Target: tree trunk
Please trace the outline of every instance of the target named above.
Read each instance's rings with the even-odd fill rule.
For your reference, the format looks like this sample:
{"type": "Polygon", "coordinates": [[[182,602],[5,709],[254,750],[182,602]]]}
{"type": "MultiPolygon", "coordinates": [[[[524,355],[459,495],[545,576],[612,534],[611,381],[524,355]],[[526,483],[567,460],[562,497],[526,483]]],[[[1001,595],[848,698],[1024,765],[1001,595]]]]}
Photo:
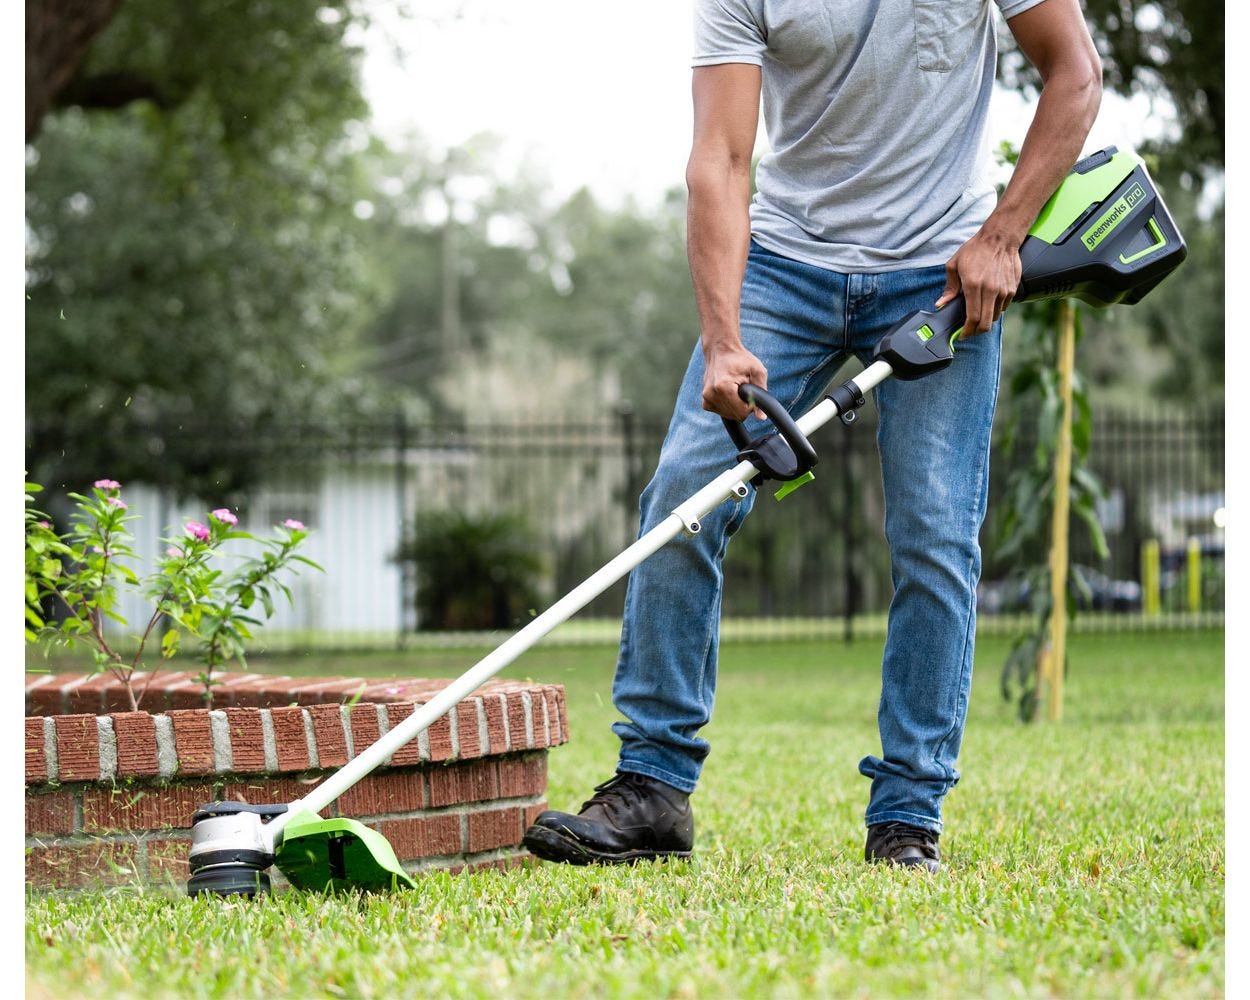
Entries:
{"type": "Polygon", "coordinates": [[[107,25],[120,5],[120,0],[26,0],[26,143],[31,142],[37,136],[43,119],[58,95],[73,77],[92,42],[107,25]]]}

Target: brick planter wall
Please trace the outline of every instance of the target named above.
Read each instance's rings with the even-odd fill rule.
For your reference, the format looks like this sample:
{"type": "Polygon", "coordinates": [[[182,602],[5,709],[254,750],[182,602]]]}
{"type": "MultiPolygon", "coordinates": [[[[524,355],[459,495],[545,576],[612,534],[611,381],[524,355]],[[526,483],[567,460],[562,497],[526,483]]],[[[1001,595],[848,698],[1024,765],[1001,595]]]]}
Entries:
{"type": "MultiPolygon", "coordinates": [[[[186,673],[158,674],[142,701],[143,711],[129,712],[123,687],[109,676],[27,675],[25,735],[27,883],[39,888],[128,884],[185,885],[192,814],[198,805],[222,798],[257,803],[289,802],[388,732],[449,682],[445,680],[375,680],[222,674],[212,710],[202,709],[202,688],[186,673]]],[[[322,812],[359,819],[388,837],[408,871],[510,866],[529,858],[520,845],[522,833],[545,804],[548,748],[568,741],[568,727],[563,686],[492,680],[322,812]]],[[[284,884],[273,868],[275,886],[284,884]]]]}

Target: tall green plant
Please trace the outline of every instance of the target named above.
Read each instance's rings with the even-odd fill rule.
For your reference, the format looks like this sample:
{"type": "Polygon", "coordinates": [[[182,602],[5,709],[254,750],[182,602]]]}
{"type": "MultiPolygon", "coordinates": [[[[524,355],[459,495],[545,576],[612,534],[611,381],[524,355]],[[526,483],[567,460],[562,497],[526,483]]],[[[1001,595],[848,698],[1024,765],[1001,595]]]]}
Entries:
{"type": "Polygon", "coordinates": [[[418,518],[414,536],[406,542],[396,556],[396,561],[415,563],[417,578],[417,608],[424,628],[466,630],[514,627],[523,622],[539,602],[537,581],[543,567],[532,533],[521,517],[509,514],[472,515],[454,511],[425,514],[418,518]]]}
{"type": "MultiPolygon", "coordinates": [[[[1055,461],[1064,409],[1061,394],[1057,334],[1060,303],[1056,300],[1017,306],[1018,325],[1010,337],[1017,367],[1010,379],[1010,405],[1000,448],[1007,455],[1017,454],[1028,441],[1030,450],[1008,475],[1007,502],[1001,510],[997,525],[997,560],[1007,566],[1009,583],[1028,591],[1030,623],[1015,639],[1002,671],[1001,688],[1005,700],[1016,700],[1022,720],[1032,721],[1038,706],[1037,664],[1048,637],[1048,624],[1053,607],[1049,551],[1051,542],[1050,527],[1056,494],[1055,461]]],[[[1084,526],[1099,560],[1110,556],[1105,536],[1096,514],[1096,505],[1106,492],[1087,462],[1092,438],[1092,412],[1083,379],[1077,371],[1072,372],[1071,477],[1069,485],[1070,511],[1084,526]]],[[[1075,614],[1078,596],[1091,597],[1087,582],[1069,566],[1066,592],[1069,617],[1075,614]]],[[[1076,344],[1083,334],[1080,309],[1074,305],[1076,344]]]]}

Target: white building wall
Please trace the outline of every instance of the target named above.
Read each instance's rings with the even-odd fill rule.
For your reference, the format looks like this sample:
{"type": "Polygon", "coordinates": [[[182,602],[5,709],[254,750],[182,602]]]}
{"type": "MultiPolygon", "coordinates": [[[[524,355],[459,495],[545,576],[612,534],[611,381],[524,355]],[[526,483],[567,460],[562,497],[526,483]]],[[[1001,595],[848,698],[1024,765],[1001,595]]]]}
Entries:
{"type": "MultiPolygon", "coordinates": [[[[390,559],[399,547],[402,528],[400,501],[393,467],[363,466],[329,470],[312,490],[259,490],[247,509],[237,511],[240,529],[262,538],[272,535],[273,527],[289,517],[303,522],[311,532],[298,551],[323,567],[323,573],[297,563],[298,577],[282,576],[293,596],[293,606],[279,595],[273,616],[263,628],[265,634],[300,632],[396,633],[404,620],[401,567],[390,559]]],[[[128,524],[137,558],[132,568],[142,577],[151,574],[168,544],[163,538],[182,537],[187,520],[204,522],[216,504],[192,501],[176,504],[154,487],[139,485],[124,488],[123,496],[137,518],[128,524]]],[[[129,622],[131,634],[140,632],[152,613],[152,604],[136,595],[125,594],[117,611],[129,622]]],[[[236,541],[224,544],[220,568],[229,574],[243,557],[259,554],[260,546],[236,541]]],[[[261,619],[264,611],[256,604],[252,614],[261,619]]]]}

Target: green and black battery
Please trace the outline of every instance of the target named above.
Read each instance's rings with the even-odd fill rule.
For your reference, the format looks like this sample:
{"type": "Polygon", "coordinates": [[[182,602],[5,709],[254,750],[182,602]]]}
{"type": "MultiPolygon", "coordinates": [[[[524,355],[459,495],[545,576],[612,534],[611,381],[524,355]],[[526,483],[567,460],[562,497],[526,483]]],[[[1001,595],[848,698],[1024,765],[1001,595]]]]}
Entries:
{"type": "MultiPolygon", "coordinates": [[[[1141,158],[1111,146],[1079,161],[1044,207],[1020,249],[1023,276],[1014,301],[1027,301],[1070,296],[1097,307],[1136,303],[1182,263],[1188,250],[1141,158]]],[[[896,377],[906,380],[919,378],[948,366],[954,358],[954,344],[965,324],[963,296],[958,296],[939,310],[913,314],[894,327],[878,344],[874,357],[890,364],[896,377]]]]}

